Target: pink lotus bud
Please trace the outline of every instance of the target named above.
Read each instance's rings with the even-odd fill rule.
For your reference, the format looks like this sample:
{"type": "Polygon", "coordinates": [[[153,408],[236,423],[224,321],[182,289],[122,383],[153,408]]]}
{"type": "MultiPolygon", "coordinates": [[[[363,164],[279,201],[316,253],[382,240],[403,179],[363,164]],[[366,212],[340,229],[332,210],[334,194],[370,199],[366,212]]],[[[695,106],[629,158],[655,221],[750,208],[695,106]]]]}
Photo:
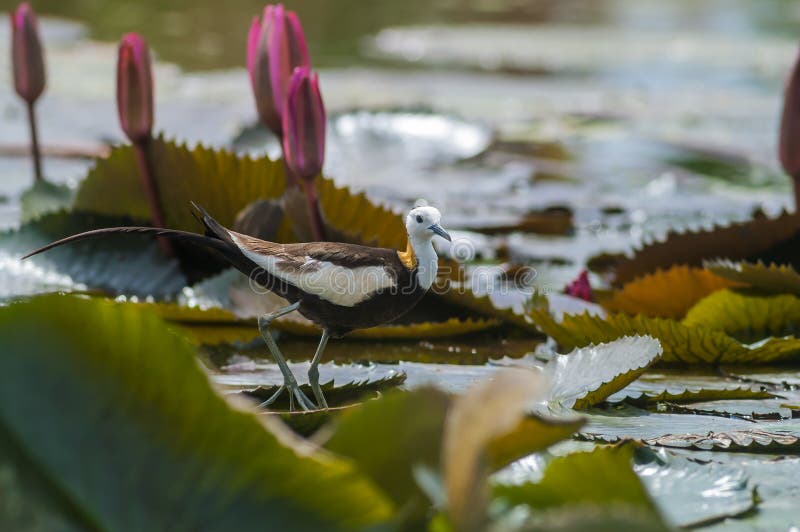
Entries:
{"type": "Polygon", "coordinates": [[[578,277],[566,286],[564,290],[565,294],[591,302],[593,301],[592,289],[589,280],[587,271],[583,270],[578,277]]]}
{"type": "Polygon", "coordinates": [[[784,97],[784,104],[780,131],[779,150],[780,161],[786,173],[795,178],[800,178],[800,55],[798,55],[790,75],[786,82],[784,97]]]}
{"type": "Polygon", "coordinates": [[[39,36],[38,23],[35,14],[27,2],[22,2],[11,15],[12,35],[12,59],[14,83],[16,92],[27,102],[32,105],[44,91],[46,79],[43,53],[39,36]]]}
{"type": "Polygon", "coordinates": [[[300,67],[295,69],[290,83],[283,120],[283,149],[286,162],[293,174],[307,180],[312,180],[321,172],[324,160],[326,117],[324,106],[319,88],[317,75],[307,67],[300,67]]]}
{"type": "Polygon", "coordinates": [[[286,11],[281,4],[266,6],[262,18],[255,17],[248,36],[247,65],[257,109],[262,122],[280,136],[282,131],[282,116],[290,79],[294,68],[302,66],[311,66],[306,42],[300,21],[294,12],[286,11]]]}
{"type": "Polygon", "coordinates": [[[117,102],[118,112],[121,128],[132,142],[137,143],[150,138],[154,120],[154,110],[153,81],[151,69],[151,59],[146,41],[139,35],[135,33],[130,33],[123,36],[118,49],[117,78],[117,102]]]}

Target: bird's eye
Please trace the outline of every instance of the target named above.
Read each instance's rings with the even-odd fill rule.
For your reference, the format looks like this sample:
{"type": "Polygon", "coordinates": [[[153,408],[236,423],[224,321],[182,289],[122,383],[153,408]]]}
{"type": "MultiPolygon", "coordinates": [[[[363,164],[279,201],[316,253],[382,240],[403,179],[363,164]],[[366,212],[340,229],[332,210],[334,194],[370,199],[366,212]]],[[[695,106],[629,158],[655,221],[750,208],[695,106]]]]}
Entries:
{"type": "Polygon", "coordinates": [[[417,223],[422,223],[423,221],[423,219],[421,215],[417,215],[416,218],[417,223]]]}

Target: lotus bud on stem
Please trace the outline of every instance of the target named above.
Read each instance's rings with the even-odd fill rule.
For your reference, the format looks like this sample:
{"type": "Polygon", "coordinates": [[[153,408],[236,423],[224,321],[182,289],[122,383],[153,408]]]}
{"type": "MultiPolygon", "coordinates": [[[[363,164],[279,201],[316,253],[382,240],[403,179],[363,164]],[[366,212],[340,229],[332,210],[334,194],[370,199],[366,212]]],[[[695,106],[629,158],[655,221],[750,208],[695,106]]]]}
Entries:
{"type": "Polygon", "coordinates": [[[41,158],[35,112],[35,103],[44,91],[46,80],[43,52],[39,35],[38,22],[35,14],[27,2],[23,2],[11,15],[12,41],[11,45],[12,55],[12,66],[15,90],[26,103],[31,139],[31,151],[34,168],[34,175],[37,182],[43,180],[41,165],[41,158]]]}
{"type": "Polygon", "coordinates": [[[290,83],[283,115],[283,152],[287,167],[294,176],[302,180],[304,189],[313,233],[316,240],[326,240],[325,231],[315,187],[315,179],[321,173],[324,161],[325,149],[326,114],[319,87],[317,75],[308,67],[299,67],[294,70],[290,83]]]}
{"type": "MultiPolygon", "coordinates": [[[[117,76],[117,105],[120,124],[124,133],[132,142],[136,156],[137,165],[153,223],[159,227],[165,227],[165,219],[159,196],[158,187],[153,175],[152,166],[149,156],[152,134],[154,110],[154,95],[151,58],[146,41],[137,33],[130,33],[123,36],[118,49],[117,76]]],[[[165,239],[159,239],[159,245],[164,253],[173,256],[172,243],[165,239]]]]}
{"type": "Polygon", "coordinates": [[[798,55],[790,75],[785,84],[784,103],[781,121],[779,144],[779,157],[784,170],[793,180],[795,200],[795,209],[800,211],[800,55],[798,55]]]}
{"type": "MultiPolygon", "coordinates": [[[[247,67],[258,113],[261,123],[272,130],[281,141],[283,133],[282,117],[291,76],[296,67],[310,66],[310,60],[306,41],[302,27],[296,13],[284,9],[283,4],[265,6],[262,17],[254,17],[248,36],[247,53],[247,67]]],[[[287,184],[291,187],[298,187],[298,182],[290,172],[286,172],[287,184]]]]}

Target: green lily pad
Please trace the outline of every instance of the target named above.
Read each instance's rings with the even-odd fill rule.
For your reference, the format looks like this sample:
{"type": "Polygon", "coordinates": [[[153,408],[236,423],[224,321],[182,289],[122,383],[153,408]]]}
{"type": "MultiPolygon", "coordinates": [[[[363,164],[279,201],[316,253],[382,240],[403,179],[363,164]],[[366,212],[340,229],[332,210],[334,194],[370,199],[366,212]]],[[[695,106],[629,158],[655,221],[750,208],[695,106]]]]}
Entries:
{"type": "Polygon", "coordinates": [[[587,314],[577,315],[565,315],[560,323],[556,322],[546,310],[534,309],[529,313],[541,330],[553,338],[564,350],[602,342],[608,342],[627,335],[648,335],[658,339],[663,347],[662,361],[669,363],[698,364],[768,364],[773,362],[794,360],[800,357],[800,339],[791,338],[771,338],[755,344],[744,344],[718,330],[701,325],[687,325],[673,320],[640,316],[633,317],[623,314],[610,314],[604,318],[587,314]]]}
{"type": "Polygon", "coordinates": [[[792,265],[769,263],[768,265],[761,261],[753,262],[735,262],[728,260],[704,261],[704,267],[721,277],[750,286],[753,290],[769,294],[792,294],[800,296],[800,275],[792,265]]]}
{"type": "Polygon", "coordinates": [[[23,223],[40,217],[45,214],[62,210],[70,206],[73,200],[74,190],[67,185],[55,183],[45,180],[34,182],[33,186],[22,193],[20,197],[20,203],[22,214],[21,220],[23,223]]]}
{"type": "Polygon", "coordinates": [[[161,320],[149,313],[105,301],[62,296],[48,296],[0,308],[0,437],[2,443],[0,461],[16,481],[13,491],[34,495],[45,494],[65,525],[80,529],[149,530],[172,528],[222,530],[261,528],[266,524],[300,530],[329,530],[375,525],[391,518],[392,504],[348,461],[310,449],[275,423],[261,423],[252,413],[233,408],[213,390],[188,343],[168,330],[161,320]]]}
{"type": "Polygon", "coordinates": [[[425,466],[438,470],[444,421],[450,400],[447,394],[432,388],[421,388],[410,393],[391,392],[377,400],[368,402],[347,411],[337,418],[330,429],[330,436],[324,443],[326,448],[340,455],[349,457],[387,493],[398,507],[407,509],[409,521],[420,522],[429,508],[429,503],[414,479],[413,472],[415,467],[425,466]]]}
{"type": "Polygon", "coordinates": [[[708,296],[696,304],[687,314],[682,323],[689,327],[704,327],[721,331],[732,337],[745,342],[752,342],[773,336],[783,336],[795,333],[800,325],[800,298],[791,294],[769,295],[753,295],[730,290],[720,290],[708,296]]]}
{"type": "MultiPolygon", "coordinates": [[[[328,404],[333,407],[344,406],[375,396],[384,391],[402,384],[407,376],[401,372],[389,374],[378,379],[365,379],[358,381],[353,381],[338,385],[332,380],[320,384],[328,404]]],[[[270,386],[260,386],[254,389],[238,392],[243,396],[253,400],[258,404],[273,396],[279,390],[279,384],[270,386]]],[[[270,410],[289,410],[289,399],[288,394],[283,393],[278,400],[270,406],[270,410]]],[[[313,397],[313,392],[309,384],[303,383],[299,387],[309,397],[313,397]]]]}

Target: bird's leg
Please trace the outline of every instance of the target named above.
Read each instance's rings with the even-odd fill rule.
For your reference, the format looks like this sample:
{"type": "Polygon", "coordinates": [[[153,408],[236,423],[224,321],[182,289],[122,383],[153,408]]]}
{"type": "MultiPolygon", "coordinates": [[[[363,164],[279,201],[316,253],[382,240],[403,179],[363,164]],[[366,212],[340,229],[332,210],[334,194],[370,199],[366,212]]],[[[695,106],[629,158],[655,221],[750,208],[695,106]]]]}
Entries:
{"type": "MultiPolygon", "coordinates": [[[[299,307],[299,301],[271,314],[261,316],[258,321],[259,330],[271,353],[284,377],[284,382],[282,387],[288,388],[290,394],[297,399],[300,405],[304,410],[315,409],[316,405],[301,391],[294,376],[288,366],[276,343],[269,330],[270,323],[275,319],[292,312],[299,307]]],[[[265,406],[273,403],[282,390],[280,387],[278,392],[261,404],[265,406]]],[[[292,405],[290,400],[290,410],[292,405]]]]}
{"type": "Polygon", "coordinates": [[[309,382],[317,402],[320,408],[329,408],[319,384],[319,372],[318,367],[330,335],[326,328],[323,332],[321,339],[311,363],[308,373],[309,382]]]}

